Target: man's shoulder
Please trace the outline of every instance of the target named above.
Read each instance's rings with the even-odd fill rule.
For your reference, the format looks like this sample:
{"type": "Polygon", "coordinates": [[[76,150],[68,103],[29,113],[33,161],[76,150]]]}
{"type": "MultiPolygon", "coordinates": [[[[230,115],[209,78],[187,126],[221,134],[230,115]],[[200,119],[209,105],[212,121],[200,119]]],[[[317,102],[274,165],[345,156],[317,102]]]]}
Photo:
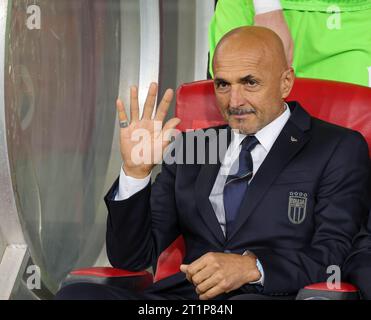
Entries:
{"type": "Polygon", "coordinates": [[[349,128],[333,123],[333,122],[320,119],[312,115],[296,101],[288,101],[291,111],[290,122],[296,126],[300,130],[310,134],[312,143],[326,144],[330,144],[337,143],[342,140],[349,141],[357,141],[367,145],[366,141],[361,133],[353,129],[349,128]]]}
{"type": "Polygon", "coordinates": [[[312,118],[311,135],[311,144],[316,147],[320,146],[321,150],[325,150],[332,154],[337,150],[345,158],[345,154],[352,153],[359,155],[363,159],[367,159],[369,156],[369,146],[364,136],[358,131],[315,118],[312,118]]]}
{"type": "Polygon", "coordinates": [[[365,138],[363,136],[360,132],[353,129],[342,126],[326,121],[320,119],[312,116],[312,129],[313,135],[319,135],[323,141],[330,140],[339,140],[348,139],[361,141],[365,142],[365,138]]]}
{"type": "Polygon", "coordinates": [[[294,101],[289,103],[292,113],[290,121],[306,134],[308,134],[310,138],[309,146],[321,146],[322,150],[326,150],[330,152],[340,146],[342,146],[342,150],[355,147],[365,154],[368,154],[368,145],[363,135],[359,132],[353,129],[349,128],[333,123],[331,121],[326,121],[313,116],[306,111],[298,102],[294,101]]]}

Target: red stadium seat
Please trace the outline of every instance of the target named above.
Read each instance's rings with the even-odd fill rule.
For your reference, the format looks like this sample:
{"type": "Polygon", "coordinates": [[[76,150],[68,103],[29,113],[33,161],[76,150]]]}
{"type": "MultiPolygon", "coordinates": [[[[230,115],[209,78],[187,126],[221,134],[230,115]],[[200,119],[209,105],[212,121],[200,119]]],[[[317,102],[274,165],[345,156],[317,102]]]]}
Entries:
{"type": "MultiPolygon", "coordinates": [[[[296,100],[313,116],[332,123],[353,129],[361,132],[368,142],[371,157],[371,88],[345,83],[323,80],[298,78],[290,95],[287,100],[296,100]]],[[[225,123],[219,112],[215,98],[212,80],[207,80],[184,84],[178,88],[175,115],[183,121],[178,125],[179,130],[184,131],[188,129],[197,129],[220,125],[225,123]]],[[[176,240],[159,256],[154,282],[178,272],[184,256],[184,242],[181,236],[176,240]]],[[[112,276],[107,267],[101,275],[95,273],[95,277],[103,278],[133,276],[131,272],[111,268],[112,276]]],[[[352,285],[343,283],[334,298],[351,296],[357,289],[352,285]]],[[[328,292],[324,284],[315,284],[305,288],[304,294],[301,290],[301,295],[306,296],[309,291],[309,296],[314,292],[328,292]]],[[[89,269],[82,269],[74,272],[80,279],[89,273],[89,269]]],[[[147,283],[152,278],[146,273],[147,283]]],[[[73,280],[74,275],[70,274],[69,279],[73,280]]],[[[138,276],[144,276],[139,272],[138,276]]]]}
{"type": "MultiPolygon", "coordinates": [[[[296,100],[313,116],[326,121],[361,132],[366,139],[370,147],[371,145],[371,89],[367,87],[346,83],[324,80],[314,79],[296,78],[292,92],[286,101],[296,100]]],[[[215,98],[213,84],[212,80],[206,80],[185,84],[180,87],[177,92],[176,116],[183,120],[178,127],[179,130],[184,131],[189,128],[197,129],[220,125],[225,123],[219,112],[215,98]]]]}

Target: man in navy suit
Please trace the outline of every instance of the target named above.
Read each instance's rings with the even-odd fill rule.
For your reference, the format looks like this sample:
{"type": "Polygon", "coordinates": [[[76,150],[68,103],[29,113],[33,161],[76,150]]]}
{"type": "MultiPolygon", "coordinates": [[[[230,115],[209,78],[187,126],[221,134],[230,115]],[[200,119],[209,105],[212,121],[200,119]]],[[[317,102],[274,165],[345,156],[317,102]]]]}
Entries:
{"type": "MultiPolygon", "coordinates": [[[[369,167],[368,149],[365,141],[359,133],[313,118],[296,102],[284,103],[294,83],[294,73],[287,63],[282,42],[274,32],[262,27],[243,27],[231,31],[219,43],[213,60],[215,91],[220,111],[229,125],[215,129],[216,134],[203,142],[206,164],[184,162],[164,163],[160,174],[151,186],[150,177],[154,165],[163,159],[163,153],[169,142],[169,131],[181,121],[174,118],[162,126],[174,92],[167,90],[152,120],[152,115],[157,93],[157,85],[151,85],[144,108],[143,117],[139,117],[137,88],[131,88],[131,118],[129,123],[121,101],[117,104],[121,126],[120,142],[123,165],[120,176],[105,198],[109,211],[107,226],[107,251],[111,264],[115,267],[137,271],[156,265],[157,257],[180,235],[184,235],[186,255],[178,273],[154,284],[142,293],[133,293],[116,288],[84,284],[66,286],[56,298],[119,299],[236,299],[293,298],[299,289],[310,283],[326,281],[328,266],[342,265],[351,249],[351,241],[361,226],[361,222],[368,209],[366,189],[369,167]],[[217,163],[210,161],[209,147],[218,143],[226,131],[227,147],[221,150],[217,163]],[[149,139],[136,140],[132,137],[139,129],[149,133],[149,139]],[[137,154],[139,144],[143,150],[137,154]]],[[[182,145],[177,150],[190,151],[182,145]]],[[[180,137],[187,138],[189,132],[180,137]]]]}

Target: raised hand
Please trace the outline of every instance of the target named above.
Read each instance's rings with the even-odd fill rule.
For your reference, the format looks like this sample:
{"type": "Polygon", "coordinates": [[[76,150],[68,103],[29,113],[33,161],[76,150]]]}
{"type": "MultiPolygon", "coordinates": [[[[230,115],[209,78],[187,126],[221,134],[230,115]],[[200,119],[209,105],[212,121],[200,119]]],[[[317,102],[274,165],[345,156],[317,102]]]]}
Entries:
{"type": "Polygon", "coordinates": [[[130,88],[130,123],[128,120],[123,102],[117,99],[117,108],[120,124],[120,149],[123,162],[123,169],[126,175],[136,178],[143,178],[149,175],[154,166],[161,161],[165,148],[169,145],[173,129],[180,123],[180,119],[174,118],[168,120],[163,126],[163,123],[174,95],[173,89],[167,89],[158,107],[154,117],[152,116],[156,100],[158,87],[156,83],[152,83],[149,88],[143,111],[143,115],[140,120],[139,116],[138,89],[136,86],[130,88]]]}

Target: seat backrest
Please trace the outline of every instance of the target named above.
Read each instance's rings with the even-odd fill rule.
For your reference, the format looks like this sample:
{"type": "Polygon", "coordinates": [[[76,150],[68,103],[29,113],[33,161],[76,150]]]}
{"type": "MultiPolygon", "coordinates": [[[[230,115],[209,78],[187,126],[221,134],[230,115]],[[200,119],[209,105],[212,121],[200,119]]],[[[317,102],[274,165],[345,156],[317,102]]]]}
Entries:
{"type": "MultiPolygon", "coordinates": [[[[356,130],[362,133],[368,143],[371,157],[371,88],[351,84],[325,80],[313,79],[297,78],[291,93],[286,101],[297,101],[313,116],[329,122],[356,130]]],[[[179,130],[184,131],[188,129],[198,129],[221,125],[225,123],[221,115],[217,106],[212,79],[184,84],[178,88],[177,93],[175,116],[182,120],[178,127],[179,130]]],[[[177,272],[184,256],[184,242],[182,237],[180,237],[162,253],[158,261],[155,281],[161,279],[177,272]]]]}
{"type": "MultiPolygon", "coordinates": [[[[333,81],[315,79],[297,78],[290,95],[286,100],[291,101],[296,100],[313,116],[323,120],[361,132],[366,139],[370,147],[371,143],[371,88],[352,84],[333,81]]],[[[175,116],[183,120],[177,128],[183,132],[187,129],[197,129],[220,125],[225,123],[217,107],[212,80],[201,81],[184,84],[178,88],[175,116]]]]}

